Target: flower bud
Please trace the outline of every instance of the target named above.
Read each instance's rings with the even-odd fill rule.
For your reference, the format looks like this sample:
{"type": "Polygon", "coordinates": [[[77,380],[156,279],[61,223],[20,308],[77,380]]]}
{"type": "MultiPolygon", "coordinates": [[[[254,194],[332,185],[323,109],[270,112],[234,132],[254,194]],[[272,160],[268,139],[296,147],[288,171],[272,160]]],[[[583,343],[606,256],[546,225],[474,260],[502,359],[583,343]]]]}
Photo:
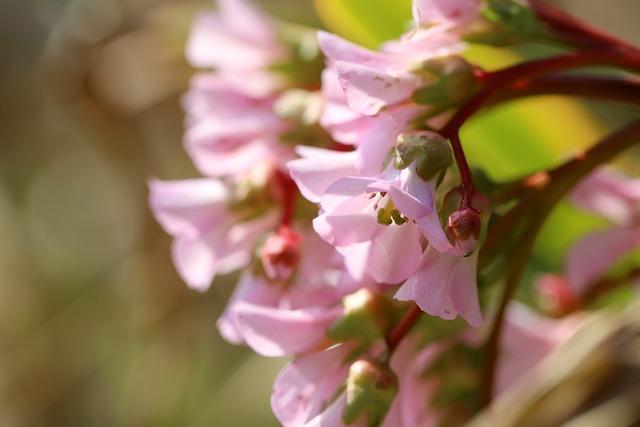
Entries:
{"type": "Polygon", "coordinates": [[[395,376],[389,368],[375,361],[361,359],[351,365],[347,381],[346,396],[346,406],[343,415],[343,422],[348,425],[354,423],[362,417],[366,419],[367,425],[379,425],[384,419],[397,392],[397,381],[395,376]]]}
{"type": "Polygon", "coordinates": [[[431,106],[438,110],[443,110],[458,105],[470,96],[477,87],[477,82],[473,66],[459,56],[447,56],[428,60],[422,63],[413,72],[424,76],[427,84],[423,87],[414,92],[412,98],[416,103],[431,106]]]}
{"type": "Polygon", "coordinates": [[[338,341],[343,341],[351,339],[367,342],[372,342],[384,336],[390,325],[392,314],[392,308],[389,299],[381,293],[366,289],[361,289],[356,292],[343,298],[343,304],[344,310],[343,317],[336,322],[331,328],[329,332],[329,337],[338,341]]]}
{"type": "Polygon", "coordinates": [[[477,25],[465,34],[465,39],[473,43],[481,43],[499,46],[508,46],[536,36],[545,32],[539,21],[534,10],[529,5],[527,1],[523,0],[487,0],[485,7],[482,11],[482,16],[484,19],[484,25],[477,25]]]}
{"type": "Polygon", "coordinates": [[[279,229],[277,233],[269,236],[264,243],[262,247],[260,256],[265,273],[268,279],[282,281],[287,280],[293,273],[297,267],[300,259],[300,254],[299,245],[301,240],[301,236],[289,227],[284,226],[279,229]]]}
{"type": "Polygon", "coordinates": [[[543,309],[552,315],[557,316],[562,316],[580,306],[580,300],[572,291],[568,282],[564,277],[548,274],[540,277],[537,281],[536,286],[540,303],[543,309]]]}
{"type": "Polygon", "coordinates": [[[414,164],[416,173],[422,180],[427,181],[431,180],[441,175],[453,162],[451,150],[448,141],[439,134],[431,131],[412,131],[399,134],[395,150],[395,167],[398,169],[404,169],[414,164]]]}
{"type": "Polygon", "coordinates": [[[446,231],[448,237],[458,252],[460,256],[469,256],[474,252],[477,246],[482,226],[481,214],[473,209],[469,208],[464,208],[454,212],[448,217],[446,231]]]}

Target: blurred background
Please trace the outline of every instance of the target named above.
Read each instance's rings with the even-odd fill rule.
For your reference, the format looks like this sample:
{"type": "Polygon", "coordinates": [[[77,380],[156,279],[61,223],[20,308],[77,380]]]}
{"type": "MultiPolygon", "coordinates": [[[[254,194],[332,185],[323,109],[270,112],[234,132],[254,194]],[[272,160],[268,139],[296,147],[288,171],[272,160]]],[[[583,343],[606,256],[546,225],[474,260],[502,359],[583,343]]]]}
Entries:
{"type": "MultiPolygon", "coordinates": [[[[233,277],[223,278],[204,296],[185,289],[170,262],[170,240],[153,221],[146,207],[146,180],[153,176],[172,179],[198,176],[181,147],[182,117],[180,98],[192,73],[183,58],[183,48],[193,12],[213,5],[208,1],[172,0],[4,0],[0,6],[0,213],[0,426],[276,426],[269,407],[270,384],[285,360],[265,359],[221,341],[214,324],[233,285],[233,277]]],[[[584,18],[636,43],[640,43],[640,3],[636,0],[566,0],[562,4],[584,18]]],[[[310,0],[262,0],[263,6],[283,19],[319,26],[310,0]]],[[[600,120],[607,119],[607,111],[599,110],[600,120]]]]}

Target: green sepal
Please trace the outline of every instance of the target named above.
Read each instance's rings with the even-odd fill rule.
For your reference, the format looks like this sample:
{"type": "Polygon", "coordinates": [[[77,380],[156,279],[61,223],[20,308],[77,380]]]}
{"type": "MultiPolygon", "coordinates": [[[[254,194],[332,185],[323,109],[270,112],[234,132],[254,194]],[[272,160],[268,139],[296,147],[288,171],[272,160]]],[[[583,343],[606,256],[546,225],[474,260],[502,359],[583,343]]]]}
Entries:
{"type": "Polygon", "coordinates": [[[397,380],[389,368],[378,363],[360,360],[353,364],[347,382],[347,388],[346,392],[347,400],[342,420],[347,426],[361,419],[366,420],[367,425],[371,427],[381,425],[397,393],[397,380]],[[361,364],[365,368],[358,368],[361,364]]]}
{"type": "Polygon", "coordinates": [[[429,181],[437,177],[443,171],[450,167],[453,163],[453,159],[450,147],[448,141],[435,132],[423,131],[418,132],[409,132],[401,134],[398,138],[398,142],[395,149],[395,167],[398,169],[404,169],[413,164],[417,174],[423,181],[429,181]]]}

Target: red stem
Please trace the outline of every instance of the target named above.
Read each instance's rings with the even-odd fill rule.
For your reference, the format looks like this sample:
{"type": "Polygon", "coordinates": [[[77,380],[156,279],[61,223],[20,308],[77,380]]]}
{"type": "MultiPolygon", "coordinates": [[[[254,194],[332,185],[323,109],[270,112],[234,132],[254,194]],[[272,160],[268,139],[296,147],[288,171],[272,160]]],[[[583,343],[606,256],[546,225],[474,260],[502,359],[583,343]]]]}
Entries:
{"type": "Polygon", "coordinates": [[[616,47],[624,49],[637,50],[634,46],[602,31],[576,18],[559,8],[540,0],[529,0],[530,5],[538,17],[547,27],[552,32],[564,42],[582,48],[607,48],[616,47]]]}
{"type": "Polygon", "coordinates": [[[482,85],[481,89],[464,104],[441,130],[442,135],[451,141],[452,147],[461,178],[463,193],[461,208],[470,207],[474,190],[471,173],[459,137],[459,131],[463,124],[486,104],[490,98],[503,89],[515,86],[520,82],[524,85],[531,79],[544,75],[581,67],[603,65],[615,66],[640,72],[640,53],[633,51],[613,50],[596,50],[572,53],[527,62],[487,74],[478,75],[482,85]]]}
{"type": "Polygon", "coordinates": [[[392,354],[402,340],[410,331],[419,319],[423,312],[415,303],[411,308],[407,310],[403,317],[399,322],[389,333],[387,337],[388,355],[392,354]]]}

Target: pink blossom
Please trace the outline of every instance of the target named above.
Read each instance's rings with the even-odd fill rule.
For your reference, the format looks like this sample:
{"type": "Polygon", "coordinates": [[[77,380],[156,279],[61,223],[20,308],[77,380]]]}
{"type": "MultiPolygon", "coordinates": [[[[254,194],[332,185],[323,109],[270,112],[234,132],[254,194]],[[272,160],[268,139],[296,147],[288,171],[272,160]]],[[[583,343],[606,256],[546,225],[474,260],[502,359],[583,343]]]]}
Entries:
{"type": "Polygon", "coordinates": [[[165,231],[174,237],[173,248],[173,260],[178,272],[189,287],[201,291],[207,290],[216,274],[224,274],[246,265],[256,242],[260,235],[274,226],[276,219],[273,214],[247,221],[238,221],[228,209],[229,197],[229,190],[222,182],[212,179],[198,179],[178,181],[162,181],[153,179],[149,183],[149,204],[154,215],[165,231]]]}
{"type": "Polygon", "coordinates": [[[410,335],[403,340],[395,351],[391,360],[391,368],[396,373],[398,380],[398,392],[381,427],[434,427],[438,425],[439,415],[435,409],[429,407],[428,402],[438,387],[438,380],[434,378],[425,378],[424,373],[446,347],[440,342],[426,345],[423,349],[420,345],[419,335],[410,335]]]}
{"type": "Polygon", "coordinates": [[[394,223],[390,217],[388,226],[378,221],[379,210],[389,209],[395,202],[398,208],[406,210],[406,214],[426,216],[433,211],[433,196],[427,183],[411,177],[411,173],[390,170],[389,174],[380,178],[346,177],[332,184],[323,195],[321,205],[323,212],[314,222],[314,228],[322,237],[346,257],[347,266],[355,277],[361,277],[367,272],[377,281],[385,283],[398,283],[413,274],[422,252],[420,230],[412,221],[401,220],[400,216],[405,212],[398,212],[394,223]],[[401,251],[404,255],[400,259],[391,255],[401,251]]]}
{"type": "Polygon", "coordinates": [[[195,18],[187,47],[187,57],[191,64],[199,68],[213,68],[238,72],[264,69],[283,57],[283,50],[278,42],[274,23],[270,18],[244,0],[218,0],[218,12],[203,12],[195,18]]]}
{"type": "Polygon", "coordinates": [[[187,129],[184,137],[186,150],[201,173],[208,176],[240,175],[263,163],[282,164],[292,157],[290,150],[279,143],[280,136],[288,127],[287,123],[275,115],[273,111],[274,97],[257,97],[249,95],[230,86],[227,80],[216,74],[200,74],[193,79],[190,91],[185,98],[185,106],[187,113],[187,129]]]}
{"type": "Polygon", "coordinates": [[[276,416],[284,427],[342,426],[342,414],[345,404],[345,398],[343,394],[331,403],[337,391],[347,378],[349,366],[346,361],[347,357],[353,350],[352,346],[342,344],[321,352],[312,353],[298,357],[281,371],[274,384],[271,402],[272,408],[276,416]]]}
{"type": "Polygon", "coordinates": [[[480,327],[483,322],[478,299],[477,288],[477,265],[478,255],[477,251],[469,257],[461,257],[455,254],[440,252],[432,247],[428,247],[425,252],[419,265],[416,274],[407,280],[397,292],[395,298],[402,301],[414,300],[422,310],[432,315],[451,320],[461,315],[472,327],[480,327]]]}
{"type": "Polygon", "coordinates": [[[245,343],[258,353],[267,356],[278,356],[304,353],[319,346],[325,341],[327,330],[343,313],[341,302],[343,297],[362,287],[373,286],[370,282],[357,281],[344,271],[343,258],[330,246],[313,233],[305,233],[302,237],[299,254],[300,258],[297,267],[290,280],[272,280],[263,275],[249,272],[244,273],[222,317],[218,322],[218,326],[224,336],[229,340],[236,343],[245,343]]]}
{"type": "Polygon", "coordinates": [[[610,170],[600,168],[585,178],[576,186],[571,195],[572,201],[582,209],[602,216],[619,225],[630,225],[640,221],[640,179],[629,178],[610,170]]]}

